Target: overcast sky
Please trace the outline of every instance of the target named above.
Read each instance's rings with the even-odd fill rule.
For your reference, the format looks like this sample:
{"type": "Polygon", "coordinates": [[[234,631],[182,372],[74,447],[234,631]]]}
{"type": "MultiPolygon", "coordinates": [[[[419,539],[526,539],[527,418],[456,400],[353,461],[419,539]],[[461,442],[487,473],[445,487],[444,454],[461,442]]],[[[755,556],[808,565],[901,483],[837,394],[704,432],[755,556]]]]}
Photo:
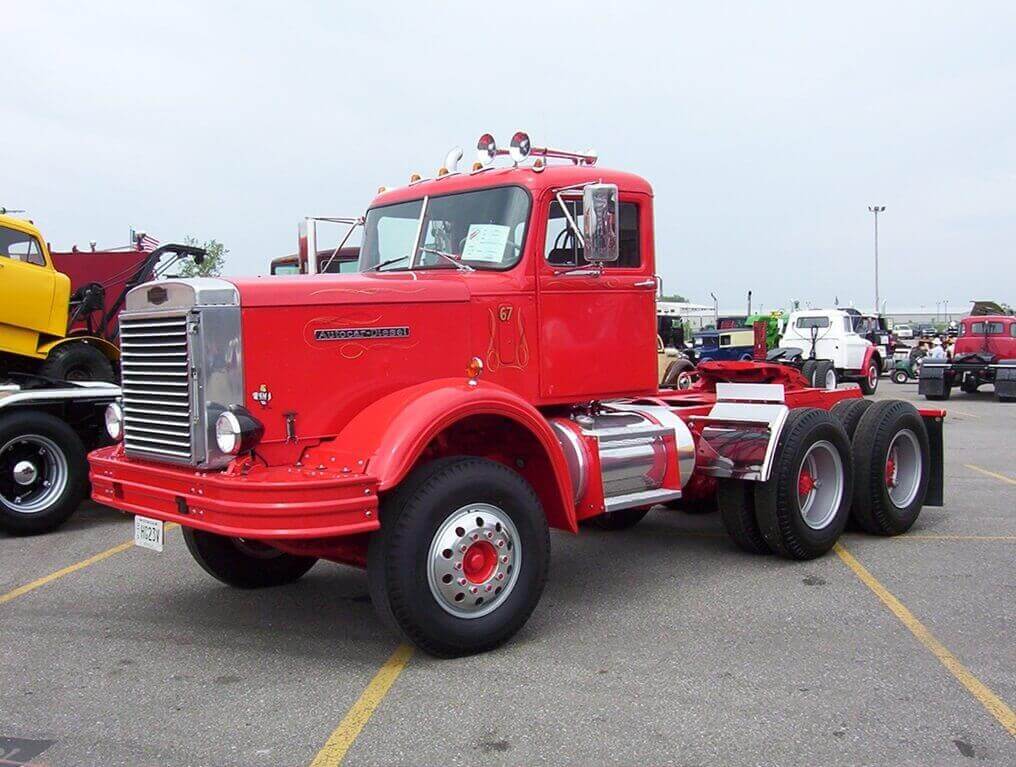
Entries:
{"type": "Polygon", "coordinates": [[[696,3],[442,3],[443,14],[424,3],[38,2],[5,3],[0,61],[0,206],[26,208],[55,247],[125,244],[131,224],[167,242],[188,235],[221,240],[230,250],[228,273],[265,274],[270,258],[295,251],[297,221],[304,215],[351,215],[363,212],[379,185],[403,185],[413,170],[432,174],[452,145],[470,149],[485,130],[505,143],[516,128],[528,130],[535,144],[598,149],[602,165],[640,173],[654,185],[658,268],[667,289],[707,303],[713,290],[724,308],[740,307],[749,288],[766,310],[797,300],[869,308],[874,300],[872,202],[888,206],[880,221],[881,293],[891,311],[949,300],[953,311],[975,297],[1016,301],[1016,5],[1010,2],[696,3]]]}

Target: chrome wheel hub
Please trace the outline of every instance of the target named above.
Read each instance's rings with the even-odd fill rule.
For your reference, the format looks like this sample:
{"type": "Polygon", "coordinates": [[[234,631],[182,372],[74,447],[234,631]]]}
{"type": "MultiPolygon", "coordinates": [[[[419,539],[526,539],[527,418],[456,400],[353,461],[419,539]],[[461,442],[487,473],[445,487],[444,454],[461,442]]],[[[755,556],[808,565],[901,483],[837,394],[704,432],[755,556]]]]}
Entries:
{"type": "Polygon", "coordinates": [[[24,435],[12,439],[0,446],[0,504],[18,513],[30,514],[46,511],[60,496],[68,484],[69,472],[67,460],[62,450],[50,438],[40,435],[24,435]]]}
{"type": "Polygon", "coordinates": [[[908,507],[916,497],[920,484],[922,469],[922,459],[919,444],[916,437],[912,431],[905,429],[895,434],[887,452],[885,471],[885,484],[890,499],[895,506],[902,509],[908,507]]]}
{"type": "Polygon", "coordinates": [[[826,440],[820,440],[813,444],[806,453],[799,469],[797,487],[800,512],[805,523],[814,530],[821,530],[831,522],[840,506],[843,497],[844,485],[844,473],[842,460],[834,445],[826,440]]]}
{"type": "Polygon", "coordinates": [[[38,478],[38,471],[35,465],[31,461],[21,460],[16,463],[13,470],[13,478],[16,484],[23,486],[31,485],[38,478]]]}
{"type": "Polygon", "coordinates": [[[491,504],[477,503],[463,506],[451,514],[437,529],[428,552],[428,585],[437,603],[447,612],[459,618],[477,618],[491,613],[507,598],[517,581],[522,555],[521,544],[516,527],[506,512],[491,504]]]}

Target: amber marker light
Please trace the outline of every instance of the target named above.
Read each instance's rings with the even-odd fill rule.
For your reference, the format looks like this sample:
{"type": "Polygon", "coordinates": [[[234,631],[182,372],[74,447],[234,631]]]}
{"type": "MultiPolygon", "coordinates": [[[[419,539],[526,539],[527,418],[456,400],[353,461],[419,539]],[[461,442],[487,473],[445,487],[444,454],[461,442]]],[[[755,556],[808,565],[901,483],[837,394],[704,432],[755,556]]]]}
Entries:
{"type": "Polygon", "coordinates": [[[476,386],[479,378],[482,374],[483,366],[482,360],[478,357],[474,356],[467,366],[466,372],[469,380],[468,382],[470,386],[476,386]]]}

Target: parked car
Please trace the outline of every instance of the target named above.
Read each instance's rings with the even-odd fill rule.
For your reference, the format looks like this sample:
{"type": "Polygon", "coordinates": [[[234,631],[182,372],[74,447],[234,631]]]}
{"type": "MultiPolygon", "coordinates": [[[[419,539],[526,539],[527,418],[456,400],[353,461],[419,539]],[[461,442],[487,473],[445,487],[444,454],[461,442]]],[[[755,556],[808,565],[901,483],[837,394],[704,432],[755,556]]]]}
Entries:
{"type": "Polygon", "coordinates": [[[694,358],[697,363],[718,360],[752,360],[754,355],[754,330],[745,328],[704,331],[693,334],[693,348],[694,358]]]}
{"type": "Polygon", "coordinates": [[[900,324],[895,326],[894,331],[896,335],[899,339],[914,339],[914,328],[909,324],[900,324]]]}

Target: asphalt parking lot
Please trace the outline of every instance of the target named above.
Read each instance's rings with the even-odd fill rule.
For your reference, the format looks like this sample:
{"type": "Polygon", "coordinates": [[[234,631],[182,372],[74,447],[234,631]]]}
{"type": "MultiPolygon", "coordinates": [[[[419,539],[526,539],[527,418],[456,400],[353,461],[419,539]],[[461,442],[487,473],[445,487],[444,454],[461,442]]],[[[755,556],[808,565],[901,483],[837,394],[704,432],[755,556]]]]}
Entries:
{"type": "MultiPolygon", "coordinates": [[[[256,592],[231,590],[211,579],[192,561],[175,529],[162,555],[132,547],[130,518],[90,503],[57,533],[31,538],[0,537],[0,764],[75,765],[495,765],[1016,764],[1016,478],[1016,405],[999,405],[989,389],[974,396],[958,394],[946,406],[946,507],[925,510],[911,534],[890,540],[847,533],[838,552],[807,564],[746,556],[727,543],[717,517],[659,511],[631,531],[553,535],[552,578],[529,625],[508,646],[487,655],[443,662],[404,649],[375,620],[363,572],[322,562],[295,585],[256,592]]],[[[878,396],[918,400],[915,384],[897,386],[883,379],[878,396]]]]}

